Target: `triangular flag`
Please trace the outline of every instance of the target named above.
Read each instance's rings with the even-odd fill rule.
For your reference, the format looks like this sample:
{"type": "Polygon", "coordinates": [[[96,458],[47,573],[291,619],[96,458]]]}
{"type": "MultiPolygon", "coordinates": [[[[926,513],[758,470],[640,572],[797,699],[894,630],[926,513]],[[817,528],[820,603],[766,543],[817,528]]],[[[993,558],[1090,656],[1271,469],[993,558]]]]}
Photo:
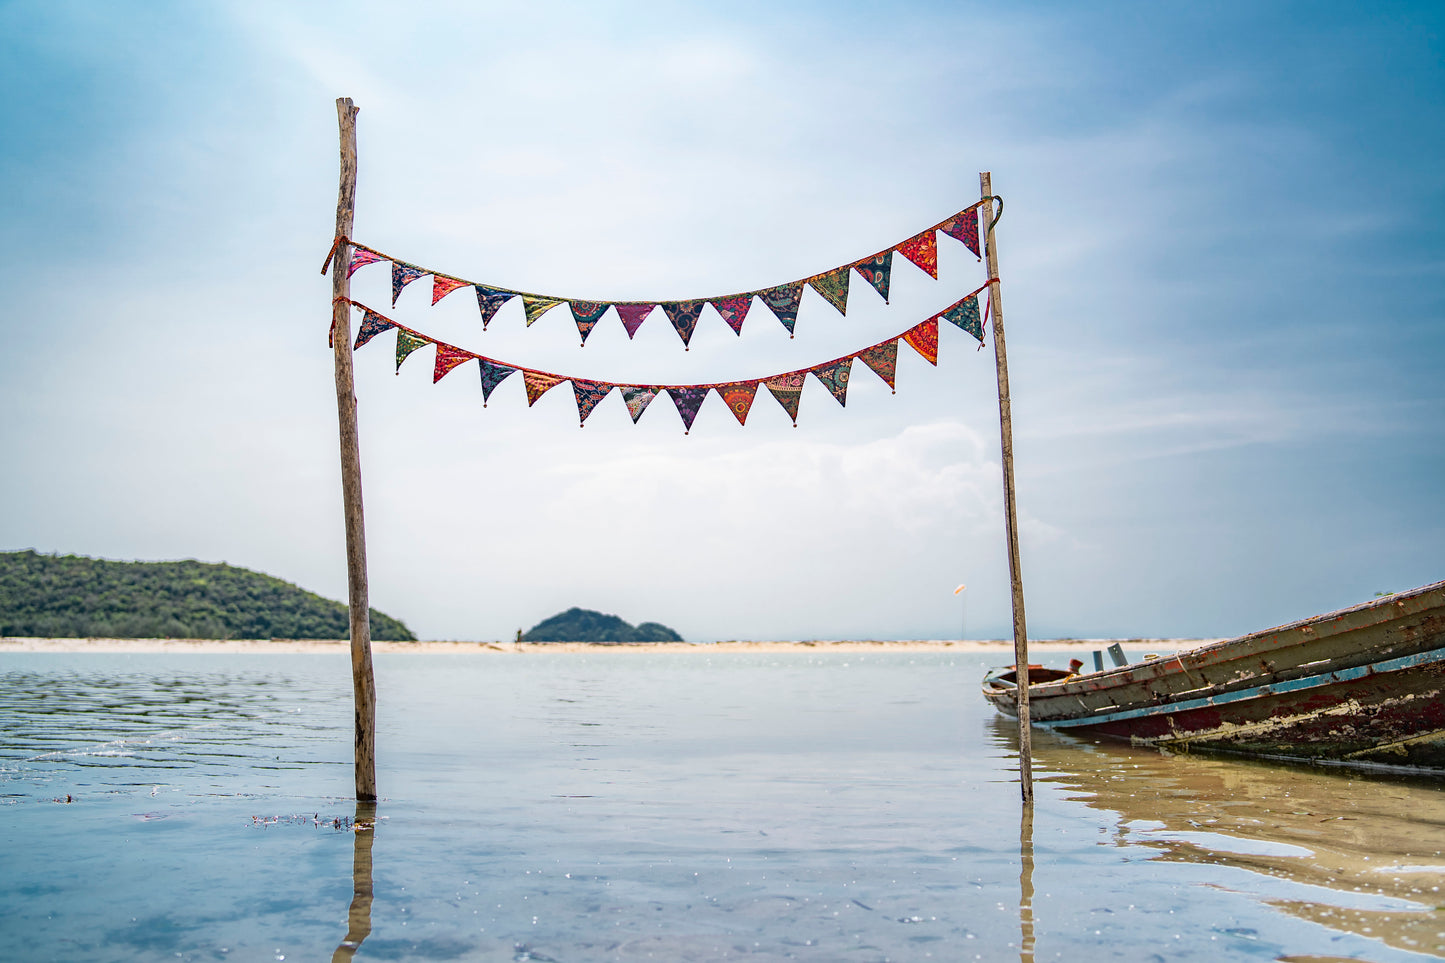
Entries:
{"type": "Polygon", "coordinates": [[[696,386],[673,386],[665,389],[671,397],[685,426],[685,433],[689,431],[701,405],[709,392],[709,388],[696,386]]]}
{"type": "Polygon", "coordinates": [[[392,303],[394,307],[398,297],[404,287],[413,281],[428,274],[426,270],[421,268],[396,262],[392,262],[392,282],[393,294],[392,303]]]}
{"type": "Polygon", "coordinates": [[[352,275],[361,267],[369,264],[387,260],[385,257],[371,250],[353,246],[352,257],[347,274],[348,278],[352,275]]]}
{"type": "Polygon", "coordinates": [[[936,280],[938,276],[937,241],[935,229],[931,228],[897,245],[894,249],[936,280]]]}
{"type": "Polygon", "coordinates": [[[734,330],[735,334],[740,335],[742,325],[752,302],[752,294],[744,294],[731,297],[713,299],[710,303],[726,323],[734,330]]]}
{"type": "Polygon", "coordinates": [[[984,337],[977,296],[976,293],[961,300],[942,312],[937,316],[956,325],[983,343],[984,337]]]}
{"type": "Polygon", "coordinates": [[[398,375],[401,364],[412,352],[434,342],[415,336],[404,330],[398,330],[396,346],[396,366],[398,375]]]}
{"type": "Polygon", "coordinates": [[[880,377],[891,389],[895,389],[897,346],[896,339],[860,351],[856,356],[880,377]]]}
{"type": "Polygon", "coordinates": [[[938,354],[938,326],[936,317],[922,322],[902,335],[902,339],[907,343],[932,365],[936,366],[938,354]]]}
{"type": "Polygon", "coordinates": [[[482,386],[484,394],[484,408],[489,398],[491,393],[498,384],[518,369],[493,362],[485,358],[479,358],[482,386]]]}
{"type": "Polygon", "coordinates": [[[806,371],[796,371],[776,376],[763,382],[775,398],[789,415],[795,426],[798,413],[801,392],[806,376],[806,371]]]}
{"type": "Polygon", "coordinates": [[[891,272],[892,249],[869,259],[856,263],[853,268],[876,289],[887,303],[889,299],[891,272]]]}
{"type": "Polygon", "coordinates": [[[648,303],[646,304],[615,304],[616,311],[630,339],[634,336],[637,330],[657,305],[648,303]]]}
{"type": "Polygon", "coordinates": [[[549,298],[537,295],[522,294],[527,327],[531,325],[550,309],[562,303],[560,299],[549,298]]]}
{"type": "Polygon", "coordinates": [[[591,330],[610,306],[606,303],[573,300],[569,302],[569,306],[583,343],[587,338],[591,330]]]}
{"type": "Polygon", "coordinates": [[[469,286],[469,282],[434,274],[432,304],[434,305],[451,292],[462,287],[469,286]]]}
{"type": "Polygon", "coordinates": [[[846,406],[846,394],[853,356],[849,356],[810,369],[811,373],[831,392],[840,405],[846,406]]]}
{"type": "Polygon", "coordinates": [[[689,344],[705,301],[682,301],[680,302],[666,302],[661,305],[666,314],[685,345],[689,344]]]}
{"type": "Polygon", "coordinates": [[[363,320],[358,332],[353,350],[358,349],[378,334],[395,327],[395,322],[381,316],[368,309],[364,313],[363,320]]]}
{"type": "Polygon", "coordinates": [[[848,266],[837,269],[827,274],[816,277],[809,280],[810,285],[842,314],[846,314],[846,306],[849,287],[850,271],[848,266]]]}
{"type": "Polygon", "coordinates": [[[752,405],[759,382],[754,381],[716,385],[714,389],[737,419],[740,425],[745,425],[745,421],[752,405]]]}
{"type": "Polygon", "coordinates": [[[804,282],[794,282],[763,290],[755,293],[774,314],[791,334],[795,325],[804,282]]]}
{"type": "Polygon", "coordinates": [[[503,291],[476,285],[476,294],[484,330],[497,312],[505,303],[515,296],[514,292],[503,291]]]}
{"type": "Polygon", "coordinates": [[[572,384],[579,414],[580,423],[584,424],[591,412],[616,386],[610,383],[590,381],[573,378],[572,384]]]}
{"type": "Polygon", "coordinates": [[[978,208],[972,208],[966,211],[962,212],[943,224],[940,229],[949,235],[962,242],[976,257],[980,257],[979,233],[978,224],[978,208]]]}
{"type": "Polygon", "coordinates": [[[657,393],[657,388],[649,386],[621,386],[620,390],[628,410],[635,425],[657,393]]]}
{"type": "Polygon", "coordinates": [[[477,357],[469,352],[448,345],[438,344],[434,368],[433,383],[437,382],[454,368],[459,365],[477,357]]]}
{"type": "Polygon", "coordinates": [[[548,390],[563,382],[567,379],[530,370],[523,369],[524,381],[529,407],[548,390]]]}

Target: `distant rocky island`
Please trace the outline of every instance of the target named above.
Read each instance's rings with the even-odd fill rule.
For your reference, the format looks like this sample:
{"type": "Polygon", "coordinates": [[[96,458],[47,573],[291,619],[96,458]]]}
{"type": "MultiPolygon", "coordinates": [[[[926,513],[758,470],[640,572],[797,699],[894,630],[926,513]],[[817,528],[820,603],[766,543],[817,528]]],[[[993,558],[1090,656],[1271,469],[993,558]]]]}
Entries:
{"type": "MultiPolygon", "coordinates": [[[[343,639],[350,636],[347,607],[277,578],[235,566],[194,561],[158,562],[113,561],[73,555],[59,556],[26,551],[0,553],[0,636],[56,638],[343,639]]],[[[415,636],[398,620],[372,609],[369,614],[373,639],[415,642],[415,636]]]]}
{"type": "Polygon", "coordinates": [[[526,642],[586,642],[609,643],[653,642],[683,642],[683,638],[674,630],[655,622],[646,622],[633,626],[617,616],[575,607],[542,621],[519,638],[526,642]]]}

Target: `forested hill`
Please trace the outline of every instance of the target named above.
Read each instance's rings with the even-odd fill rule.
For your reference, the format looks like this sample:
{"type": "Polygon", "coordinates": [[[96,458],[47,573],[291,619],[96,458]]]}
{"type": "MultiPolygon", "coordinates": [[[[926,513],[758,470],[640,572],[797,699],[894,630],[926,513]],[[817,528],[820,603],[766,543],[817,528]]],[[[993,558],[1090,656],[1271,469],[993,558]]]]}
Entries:
{"type": "Polygon", "coordinates": [[[521,641],[538,642],[680,642],[684,639],[670,628],[654,622],[645,622],[635,627],[616,616],[575,607],[543,621],[521,637],[521,641]]]}
{"type": "MultiPolygon", "coordinates": [[[[0,553],[0,636],[43,637],[321,639],[341,639],[349,637],[348,612],[343,603],[325,599],[280,579],[234,566],[193,561],[163,562],[120,562],[77,556],[46,555],[28,551],[0,553]]],[[[416,641],[404,623],[371,609],[371,636],[378,640],[416,641]]]]}

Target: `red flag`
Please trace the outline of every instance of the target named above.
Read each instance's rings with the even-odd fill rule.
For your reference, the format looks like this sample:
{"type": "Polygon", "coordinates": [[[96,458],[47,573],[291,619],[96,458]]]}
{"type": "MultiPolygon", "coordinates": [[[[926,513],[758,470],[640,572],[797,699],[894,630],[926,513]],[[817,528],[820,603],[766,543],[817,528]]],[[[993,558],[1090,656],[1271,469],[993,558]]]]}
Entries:
{"type": "Polygon", "coordinates": [[[931,228],[897,245],[894,249],[936,280],[938,276],[937,241],[935,230],[931,228]]]}
{"type": "Polygon", "coordinates": [[[932,365],[936,366],[938,354],[938,323],[936,317],[922,322],[902,335],[902,339],[907,343],[932,365]]]}
{"type": "Polygon", "coordinates": [[[462,287],[469,286],[469,282],[439,275],[434,275],[432,302],[433,306],[450,292],[462,287]]]}
{"type": "Polygon", "coordinates": [[[434,369],[433,382],[437,382],[454,368],[476,357],[469,352],[447,345],[438,343],[434,369]]]}

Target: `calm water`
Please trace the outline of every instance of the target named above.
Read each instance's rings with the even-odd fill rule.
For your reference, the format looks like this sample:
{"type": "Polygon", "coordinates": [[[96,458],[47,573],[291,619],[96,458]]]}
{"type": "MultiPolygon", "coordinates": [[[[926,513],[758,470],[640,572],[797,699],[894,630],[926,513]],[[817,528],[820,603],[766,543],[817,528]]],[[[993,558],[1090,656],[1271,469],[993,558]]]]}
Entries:
{"type": "Polygon", "coordinates": [[[581,961],[1099,959],[1153,960],[1407,960],[1445,956],[1445,786],[1158,753],[1035,735],[1038,800],[1031,824],[1021,819],[1010,732],[976,694],[988,657],[944,654],[378,656],[378,778],[383,798],[373,815],[350,800],[350,682],[345,656],[0,655],[0,958],[19,960],[394,960],[581,961]]]}

